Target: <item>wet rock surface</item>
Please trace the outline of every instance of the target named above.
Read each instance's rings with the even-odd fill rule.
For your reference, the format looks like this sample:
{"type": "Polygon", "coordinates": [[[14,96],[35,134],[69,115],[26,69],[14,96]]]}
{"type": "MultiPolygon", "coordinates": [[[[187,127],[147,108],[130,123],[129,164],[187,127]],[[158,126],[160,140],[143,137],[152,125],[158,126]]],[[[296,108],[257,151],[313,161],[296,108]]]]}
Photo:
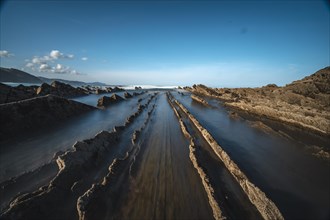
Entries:
{"type": "Polygon", "coordinates": [[[58,167],[58,171],[55,177],[42,187],[33,191],[20,195],[15,198],[0,212],[0,219],[75,219],[79,217],[76,208],[76,204],[78,197],[88,190],[94,181],[101,180],[106,171],[102,168],[114,157],[119,154],[118,149],[123,144],[126,148],[126,143],[131,143],[128,138],[124,142],[119,141],[133,132],[129,128],[145,110],[148,106],[154,97],[153,95],[144,105],[144,107],[137,110],[123,126],[117,126],[113,132],[102,131],[93,138],[78,142],[73,145],[72,149],[65,152],[59,152],[54,156],[58,167]]]}
{"type": "Polygon", "coordinates": [[[204,105],[209,106],[208,102],[206,101],[202,98],[196,95],[192,94],[191,97],[193,100],[198,102],[204,105]]]}
{"type": "MultiPolygon", "coordinates": [[[[96,112],[101,113],[112,110],[119,106],[123,109],[132,109],[129,114],[124,114],[123,120],[89,138],[84,138],[60,152],[55,153],[53,160],[36,170],[11,179],[0,184],[3,189],[11,190],[0,195],[6,195],[6,202],[1,203],[0,219],[156,219],[283,219],[282,211],[276,207],[287,207],[285,203],[280,206],[268,197],[265,190],[274,179],[270,178],[261,187],[255,183],[236,160],[216,138],[210,129],[205,126],[205,121],[200,119],[186,103],[201,110],[199,114],[204,115],[220,109],[213,108],[214,102],[206,99],[211,107],[194,102],[185,91],[183,96],[175,92],[176,101],[174,97],[162,91],[158,93],[149,92],[144,96],[136,95],[126,100],[119,96],[114,98],[110,103],[115,103],[117,99],[126,101],[96,112]],[[29,186],[25,189],[24,180],[29,186]],[[31,186],[35,180],[35,187],[31,186]]],[[[261,123],[255,123],[254,127],[269,128],[261,123]]],[[[107,115],[100,114],[95,116],[104,120],[107,115]]],[[[244,152],[239,154],[243,159],[248,155],[244,152]]],[[[110,117],[119,117],[119,111],[110,117]]],[[[219,124],[219,130],[228,123],[219,124]]],[[[259,173],[258,168],[252,171],[259,173]]],[[[278,88],[271,84],[270,88],[278,88]]],[[[294,205],[288,204],[289,209],[294,205]]],[[[276,158],[276,154],[269,155],[276,158]]]]}

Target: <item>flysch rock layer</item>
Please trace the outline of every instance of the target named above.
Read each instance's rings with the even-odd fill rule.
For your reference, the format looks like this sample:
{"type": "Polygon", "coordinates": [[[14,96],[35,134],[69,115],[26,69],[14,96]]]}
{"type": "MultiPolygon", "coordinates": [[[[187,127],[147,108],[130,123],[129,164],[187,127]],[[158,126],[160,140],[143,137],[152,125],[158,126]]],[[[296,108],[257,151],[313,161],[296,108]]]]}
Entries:
{"type": "MultiPolygon", "coordinates": [[[[106,131],[101,132],[91,139],[79,141],[73,145],[73,149],[66,152],[58,156],[56,160],[59,170],[56,176],[51,180],[49,184],[33,192],[21,195],[14,199],[6,209],[0,214],[0,219],[58,219],[62,216],[65,215],[64,212],[68,212],[68,207],[63,207],[63,203],[67,202],[71,199],[77,197],[85,192],[80,190],[79,189],[79,183],[90,170],[105,159],[104,157],[114,150],[113,148],[118,144],[120,136],[124,129],[132,123],[150,103],[152,98],[156,95],[153,95],[144,106],[140,108],[131,116],[127,120],[124,126],[115,127],[114,131],[110,132],[106,131]]],[[[71,213],[70,216],[74,216],[78,214],[71,213]]]]}
{"type": "Polygon", "coordinates": [[[203,85],[195,85],[192,87],[186,87],[185,89],[195,94],[205,95],[222,100],[228,106],[235,109],[255,115],[277,121],[299,128],[319,134],[330,138],[330,66],[320,70],[315,73],[300,80],[295,81],[283,87],[279,87],[274,84],[270,84],[259,88],[238,88],[234,89],[226,88],[217,88],[213,89],[203,85]]]}
{"type": "MultiPolygon", "coordinates": [[[[115,195],[121,186],[122,175],[125,175],[125,173],[130,172],[131,164],[132,160],[136,157],[139,152],[139,149],[136,144],[139,138],[139,134],[143,131],[147,124],[150,119],[150,116],[154,109],[156,105],[153,105],[146,115],[148,115],[143,124],[140,128],[134,131],[131,140],[133,146],[128,150],[123,158],[115,158],[109,167],[109,173],[105,176],[101,182],[93,184],[91,188],[78,198],[77,203],[77,209],[79,216],[79,220],[85,220],[94,219],[98,217],[105,218],[106,213],[111,213],[116,203],[115,199],[115,195]],[[101,210],[99,206],[107,206],[106,210],[101,210]]],[[[148,102],[143,109],[145,109],[152,99],[152,97],[148,102]]],[[[134,119],[127,122],[132,123],[134,119]]]]}
{"type": "Polygon", "coordinates": [[[246,176],[229,156],[221,147],[215,140],[207,130],[201,126],[201,125],[198,121],[181,103],[176,100],[174,101],[188,117],[202,135],[214,152],[223,163],[237,181],[241,187],[248,197],[252,204],[254,204],[257,209],[260,213],[264,219],[270,220],[275,219],[284,219],[281,213],[275,204],[257,187],[252,183],[249,180],[246,176]]]}
{"type": "Polygon", "coordinates": [[[98,100],[97,106],[102,107],[106,107],[114,103],[117,103],[123,101],[124,99],[120,96],[116,94],[114,94],[110,97],[106,96],[103,96],[100,98],[98,100]]]}
{"type": "Polygon", "coordinates": [[[193,138],[188,131],[180,115],[177,110],[174,106],[171,100],[169,93],[167,93],[168,99],[168,101],[172,108],[179,121],[180,127],[182,132],[187,139],[190,140],[189,151],[189,155],[190,159],[193,164],[194,167],[197,171],[202,181],[203,186],[205,191],[207,194],[210,206],[212,209],[213,213],[213,217],[217,220],[226,219],[222,214],[220,207],[214,196],[214,190],[210,183],[208,178],[202,167],[199,164],[196,157],[195,152],[196,151],[195,144],[193,138]]]}
{"type": "Polygon", "coordinates": [[[209,106],[208,102],[206,101],[202,98],[196,95],[192,94],[191,97],[192,99],[206,106],[209,106]]]}
{"type": "Polygon", "coordinates": [[[26,131],[37,130],[50,125],[55,124],[59,122],[83,113],[96,109],[96,108],[85,104],[63,98],[56,96],[50,95],[28,99],[21,101],[4,104],[0,104],[0,120],[1,124],[0,129],[0,140],[10,137],[14,137],[17,133],[26,131]]]}

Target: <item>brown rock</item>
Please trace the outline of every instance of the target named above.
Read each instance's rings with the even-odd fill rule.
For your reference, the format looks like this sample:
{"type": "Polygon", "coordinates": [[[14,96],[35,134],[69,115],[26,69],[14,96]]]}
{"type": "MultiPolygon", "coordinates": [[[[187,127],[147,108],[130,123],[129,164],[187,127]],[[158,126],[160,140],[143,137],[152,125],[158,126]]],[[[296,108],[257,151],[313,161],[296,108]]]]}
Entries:
{"type": "Polygon", "coordinates": [[[125,99],[126,98],[132,98],[133,97],[130,93],[126,92],[124,94],[125,99]]]}
{"type": "Polygon", "coordinates": [[[97,106],[104,106],[102,107],[108,106],[113,103],[116,103],[121,101],[124,100],[124,99],[116,94],[114,94],[110,97],[106,96],[104,96],[98,99],[98,103],[97,106]]]}

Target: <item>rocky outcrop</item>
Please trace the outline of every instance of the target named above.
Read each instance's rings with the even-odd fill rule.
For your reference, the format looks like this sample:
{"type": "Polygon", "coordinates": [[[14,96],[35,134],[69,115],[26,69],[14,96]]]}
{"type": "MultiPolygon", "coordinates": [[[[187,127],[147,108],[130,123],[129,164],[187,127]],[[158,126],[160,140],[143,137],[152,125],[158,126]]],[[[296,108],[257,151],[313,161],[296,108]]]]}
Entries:
{"type": "Polygon", "coordinates": [[[9,137],[14,137],[17,133],[22,132],[29,132],[33,130],[37,130],[41,129],[46,126],[52,125],[64,120],[82,113],[90,111],[97,108],[77,102],[69,100],[59,97],[51,95],[46,95],[48,96],[38,97],[21,101],[4,104],[0,104],[0,119],[1,123],[0,130],[0,139],[2,140],[9,137]]]}
{"type": "MultiPolygon", "coordinates": [[[[54,95],[68,98],[88,95],[88,94],[93,92],[97,94],[107,93],[107,91],[96,87],[84,86],[84,88],[74,87],[69,84],[64,83],[59,81],[53,81],[50,85],[46,83],[43,83],[39,86],[26,86],[20,85],[16,87],[13,87],[0,83],[0,103],[6,103],[18,101],[27,99],[39,96],[49,95],[54,95]]],[[[118,88],[117,90],[122,90],[118,88]]]]}
{"type": "Polygon", "coordinates": [[[103,94],[109,92],[107,90],[103,90],[103,89],[98,88],[95,90],[95,94],[103,94]]]}
{"type": "Polygon", "coordinates": [[[26,86],[20,85],[16,87],[13,87],[0,83],[0,104],[14,102],[22,100],[31,98],[35,96],[36,92],[37,86],[26,86]]]}
{"type": "MultiPolygon", "coordinates": [[[[117,150],[119,142],[124,134],[126,128],[131,125],[134,121],[144,110],[150,103],[153,97],[152,96],[145,105],[130,116],[130,121],[127,121],[124,126],[117,126],[112,132],[102,131],[93,138],[76,142],[70,150],[55,155],[58,171],[57,175],[46,185],[32,192],[20,195],[13,200],[11,202],[0,215],[0,219],[74,219],[78,217],[75,212],[75,204],[77,201],[77,207],[80,218],[82,213],[85,212],[94,194],[93,190],[88,190],[89,184],[95,181],[98,173],[102,172],[100,168],[112,157],[118,154],[117,150]],[[88,198],[82,199],[78,198],[83,195],[88,198]]],[[[93,184],[91,189],[94,189],[99,184],[93,184]]],[[[98,197],[102,197],[105,194],[97,194],[98,197]]],[[[108,208],[101,207],[105,212],[108,208]]],[[[106,181],[106,177],[100,180],[106,181]]],[[[127,138],[127,142],[131,141],[127,138]]]]}
{"type": "MultiPolygon", "coordinates": [[[[106,213],[112,213],[116,207],[116,199],[118,196],[118,191],[122,190],[123,183],[122,182],[124,178],[127,170],[131,169],[132,160],[136,160],[135,159],[140,150],[140,146],[135,145],[139,137],[139,136],[146,126],[155,107],[155,103],[148,112],[148,116],[145,120],[143,124],[139,129],[134,131],[131,140],[133,146],[128,150],[123,158],[115,158],[108,168],[108,172],[106,176],[104,176],[103,180],[99,182],[92,185],[93,186],[77,199],[77,208],[79,219],[83,220],[94,219],[102,219],[106,217],[106,213]],[[108,208],[104,209],[99,208],[104,206],[108,208]]],[[[121,126],[120,130],[124,130],[134,122],[135,118],[139,116],[143,111],[145,109],[147,109],[151,101],[155,96],[152,96],[148,101],[142,108],[138,108],[138,111],[129,117],[126,122],[124,126],[121,126]]]]}
{"type": "Polygon", "coordinates": [[[208,102],[206,101],[202,98],[196,95],[192,94],[191,97],[192,99],[206,106],[209,106],[208,102]]]}
{"type": "Polygon", "coordinates": [[[173,98],[170,93],[167,93],[167,95],[168,101],[172,108],[179,121],[180,127],[182,132],[186,138],[190,141],[189,148],[189,155],[190,159],[193,164],[194,167],[197,171],[201,179],[203,186],[208,198],[211,209],[212,208],[214,219],[218,220],[225,219],[226,219],[223,215],[219,205],[215,198],[214,194],[214,190],[210,182],[208,177],[201,166],[200,165],[197,160],[195,152],[196,152],[196,146],[194,140],[194,139],[188,131],[186,126],[182,119],[180,114],[178,112],[173,103],[173,98]]]}
{"type": "Polygon", "coordinates": [[[111,104],[119,102],[124,100],[123,98],[116,94],[114,94],[110,97],[106,96],[104,96],[98,99],[98,101],[97,106],[101,107],[105,107],[111,105],[111,104]]]}
{"type": "MultiPolygon", "coordinates": [[[[215,140],[211,135],[199,122],[181,103],[174,99],[174,102],[187,116],[192,123],[197,128],[201,135],[202,135],[213,151],[222,162],[236,180],[251,202],[257,209],[260,213],[264,219],[284,219],[281,213],[274,203],[257,187],[252,183],[236,164],[215,140]]],[[[183,133],[187,133],[185,129],[183,129],[183,133]]],[[[192,151],[195,149],[191,149],[192,151]]]]}
{"type": "Polygon", "coordinates": [[[127,98],[132,98],[133,97],[130,93],[126,92],[125,91],[124,96],[127,100],[127,98]]]}
{"type": "Polygon", "coordinates": [[[51,85],[44,83],[37,89],[36,94],[37,95],[41,96],[50,94],[62,97],[74,97],[87,95],[86,89],[85,91],[84,89],[77,87],[79,88],[75,88],[68,84],[63,83],[58,81],[54,81],[51,85]]]}
{"type": "Polygon", "coordinates": [[[279,87],[274,84],[270,84],[260,88],[238,88],[236,89],[222,88],[211,89],[203,85],[195,85],[191,88],[185,88],[194,93],[208,96],[220,99],[225,102],[226,106],[261,117],[273,120],[324,136],[330,137],[330,67],[326,67],[307,77],[301,80],[296,81],[283,87],[279,87]]]}
{"type": "Polygon", "coordinates": [[[106,88],[107,92],[110,92],[108,93],[112,92],[116,92],[125,91],[125,90],[116,86],[117,87],[111,88],[113,87],[108,87],[106,88]]]}

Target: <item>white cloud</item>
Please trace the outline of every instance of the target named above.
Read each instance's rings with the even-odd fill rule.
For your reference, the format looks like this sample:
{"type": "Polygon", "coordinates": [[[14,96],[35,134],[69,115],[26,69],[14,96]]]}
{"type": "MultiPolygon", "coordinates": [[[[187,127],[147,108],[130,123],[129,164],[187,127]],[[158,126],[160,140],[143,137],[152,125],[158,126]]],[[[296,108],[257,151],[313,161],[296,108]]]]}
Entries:
{"type": "Polygon", "coordinates": [[[35,65],[32,63],[28,63],[27,62],[26,67],[31,68],[35,65]]]}
{"type": "Polygon", "coordinates": [[[54,58],[52,59],[57,59],[61,57],[63,54],[59,53],[61,52],[57,50],[52,50],[50,53],[50,57],[54,58]]]}
{"type": "Polygon", "coordinates": [[[72,54],[64,54],[59,51],[60,50],[52,50],[50,53],[50,57],[55,60],[62,58],[73,59],[74,57],[74,55],[72,54]]]}
{"type": "Polygon", "coordinates": [[[8,58],[9,57],[14,56],[14,54],[12,54],[5,50],[0,50],[0,57],[4,57],[8,58]]]}
{"type": "Polygon", "coordinates": [[[41,72],[42,71],[50,70],[52,68],[47,64],[41,64],[39,68],[41,72]]]}
{"type": "Polygon", "coordinates": [[[30,69],[34,71],[45,72],[50,73],[71,74],[80,75],[80,73],[72,68],[58,63],[55,66],[55,61],[57,61],[65,59],[73,59],[75,55],[71,54],[64,54],[62,53],[58,50],[53,50],[48,54],[50,55],[40,56],[34,56],[30,61],[29,59],[25,60],[27,62],[25,66],[25,67],[30,69]]]}
{"type": "Polygon", "coordinates": [[[56,67],[57,70],[60,70],[64,67],[60,64],[57,64],[56,67]]]}
{"type": "Polygon", "coordinates": [[[86,57],[82,57],[81,60],[83,61],[87,61],[89,59],[86,57]]]}

